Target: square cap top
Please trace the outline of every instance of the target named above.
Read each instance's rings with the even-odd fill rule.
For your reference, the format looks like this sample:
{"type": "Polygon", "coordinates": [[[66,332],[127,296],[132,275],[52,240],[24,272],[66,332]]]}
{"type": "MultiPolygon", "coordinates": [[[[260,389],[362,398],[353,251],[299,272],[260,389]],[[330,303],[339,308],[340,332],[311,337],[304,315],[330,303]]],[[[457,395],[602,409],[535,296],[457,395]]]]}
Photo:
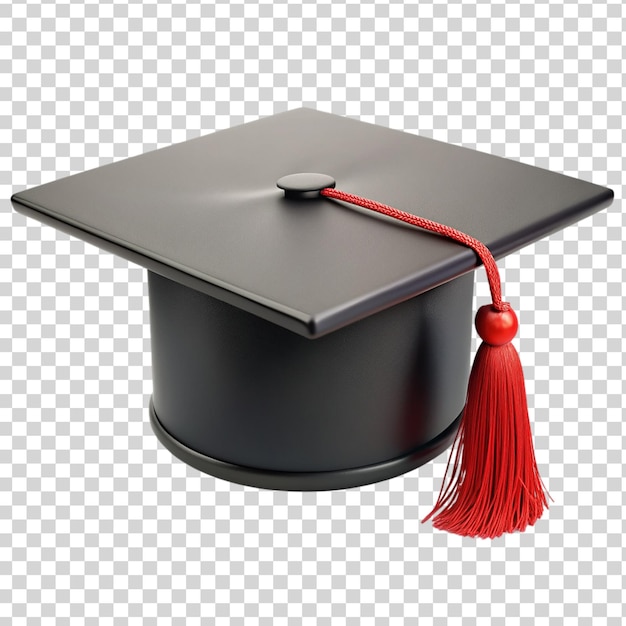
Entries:
{"type": "Polygon", "coordinates": [[[476,268],[478,260],[471,250],[441,237],[373,213],[319,195],[287,193],[276,185],[278,180],[297,173],[320,173],[333,178],[341,189],[462,230],[485,243],[497,259],[609,205],[614,193],[607,188],[521,163],[407,133],[309,109],[296,109],[77,174],[13,195],[15,209],[140,264],[153,271],[309,337],[320,336],[435,287],[476,268]]]}

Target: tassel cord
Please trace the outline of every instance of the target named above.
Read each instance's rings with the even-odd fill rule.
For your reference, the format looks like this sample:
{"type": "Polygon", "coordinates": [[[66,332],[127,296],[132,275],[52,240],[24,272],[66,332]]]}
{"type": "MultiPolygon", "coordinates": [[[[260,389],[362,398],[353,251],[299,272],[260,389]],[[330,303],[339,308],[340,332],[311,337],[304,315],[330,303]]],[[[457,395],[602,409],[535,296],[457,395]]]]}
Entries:
{"type": "Polygon", "coordinates": [[[368,209],[443,236],[458,242],[472,249],[483,263],[488,280],[492,299],[492,305],[496,310],[504,312],[510,310],[510,305],[502,299],[500,276],[495,260],[487,246],[475,238],[463,232],[446,225],[400,210],[385,204],[332,188],[325,188],[320,191],[321,195],[368,209]]]}

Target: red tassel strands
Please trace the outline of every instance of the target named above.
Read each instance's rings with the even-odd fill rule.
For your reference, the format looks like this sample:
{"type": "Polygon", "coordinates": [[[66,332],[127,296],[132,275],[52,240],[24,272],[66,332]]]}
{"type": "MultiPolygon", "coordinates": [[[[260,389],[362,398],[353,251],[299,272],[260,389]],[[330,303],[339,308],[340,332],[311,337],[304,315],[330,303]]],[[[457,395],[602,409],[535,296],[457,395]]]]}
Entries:
{"type": "Polygon", "coordinates": [[[493,538],[507,532],[522,531],[537,520],[547,506],[546,494],[536,465],[522,368],[518,353],[510,341],[517,332],[517,320],[513,311],[499,312],[487,305],[479,309],[476,319],[476,326],[483,341],[476,355],[470,377],[465,408],[446,471],[444,483],[435,507],[423,521],[434,518],[433,525],[437,528],[465,536],[493,538]],[[503,319],[505,328],[499,329],[503,319]]]}
{"type": "Polygon", "coordinates": [[[518,320],[510,305],[502,300],[499,271],[492,255],[486,246],[474,238],[453,228],[411,214],[380,203],[331,188],[321,190],[321,195],[366,208],[454,240],[473,249],[486,268],[493,304],[481,307],[476,316],[476,328],[483,341],[476,355],[470,376],[465,407],[449,460],[440,494],[434,508],[423,521],[432,520],[435,528],[470,537],[494,538],[506,532],[522,531],[537,520],[548,506],[545,488],[539,475],[533,447],[522,366],[518,354],[511,341],[517,332],[518,320]]]}

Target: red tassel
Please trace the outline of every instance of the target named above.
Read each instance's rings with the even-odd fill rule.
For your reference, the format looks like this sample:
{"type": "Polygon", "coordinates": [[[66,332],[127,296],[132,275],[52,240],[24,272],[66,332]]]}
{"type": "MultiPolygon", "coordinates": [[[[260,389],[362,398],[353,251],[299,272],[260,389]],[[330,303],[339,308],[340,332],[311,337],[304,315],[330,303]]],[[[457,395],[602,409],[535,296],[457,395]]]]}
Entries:
{"type": "Polygon", "coordinates": [[[321,195],[357,205],[452,239],[473,249],[485,266],[493,304],[480,307],[476,317],[476,328],[484,342],[478,350],[470,377],[465,407],[439,497],[433,510],[423,521],[433,518],[433,525],[437,528],[465,536],[493,538],[507,532],[522,531],[529,525],[533,525],[547,507],[546,492],[538,472],[533,447],[522,368],[519,356],[511,342],[518,329],[517,319],[509,304],[502,300],[500,277],[496,262],[487,246],[473,237],[454,228],[397,209],[384,204],[332,188],[320,190],[321,195]]]}
{"type": "Polygon", "coordinates": [[[523,531],[529,525],[533,525],[547,507],[546,493],[537,468],[528,413],[523,372],[518,353],[510,341],[517,331],[517,318],[512,310],[499,311],[488,305],[481,307],[476,317],[476,326],[484,341],[477,352],[469,381],[466,404],[460,426],[455,440],[439,497],[434,509],[423,521],[433,518],[433,525],[438,529],[466,536],[486,538],[495,538],[506,532],[523,531]]]}

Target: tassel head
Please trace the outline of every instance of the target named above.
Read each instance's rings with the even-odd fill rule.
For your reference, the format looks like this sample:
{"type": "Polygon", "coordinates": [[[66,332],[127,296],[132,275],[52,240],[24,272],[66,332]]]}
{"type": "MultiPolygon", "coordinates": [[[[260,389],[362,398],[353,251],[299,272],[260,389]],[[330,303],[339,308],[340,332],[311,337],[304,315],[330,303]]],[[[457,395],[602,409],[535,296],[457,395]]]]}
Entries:
{"type": "Polygon", "coordinates": [[[479,308],[475,318],[475,323],[476,329],[479,335],[484,342],[492,346],[500,346],[508,343],[514,338],[517,333],[519,324],[517,317],[512,308],[505,303],[505,310],[499,310],[491,305],[485,305],[479,308]]]}

